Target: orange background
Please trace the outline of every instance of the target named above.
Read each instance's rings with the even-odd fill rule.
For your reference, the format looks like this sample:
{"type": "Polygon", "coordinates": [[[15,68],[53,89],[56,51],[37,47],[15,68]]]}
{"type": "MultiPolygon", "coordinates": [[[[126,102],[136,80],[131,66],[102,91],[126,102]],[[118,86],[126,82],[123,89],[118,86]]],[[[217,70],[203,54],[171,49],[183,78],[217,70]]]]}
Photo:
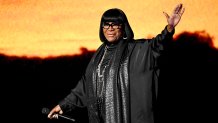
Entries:
{"type": "Polygon", "coordinates": [[[7,55],[26,56],[30,57],[35,56],[42,57],[75,54],[80,53],[80,47],[86,47],[91,50],[96,49],[101,43],[98,36],[99,26],[101,16],[105,10],[116,7],[122,9],[126,14],[129,20],[129,22],[135,34],[135,38],[144,38],[154,36],[159,33],[164,28],[167,23],[165,17],[162,12],[164,11],[171,15],[173,9],[178,3],[182,3],[186,9],[180,22],[176,29],[176,35],[184,31],[190,31],[190,32],[206,30],[214,39],[214,43],[215,47],[218,47],[218,35],[217,31],[218,27],[218,7],[217,0],[166,0],[139,0],[135,1],[131,0],[80,0],[82,1],[74,0],[0,0],[0,52],[7,55]]]}

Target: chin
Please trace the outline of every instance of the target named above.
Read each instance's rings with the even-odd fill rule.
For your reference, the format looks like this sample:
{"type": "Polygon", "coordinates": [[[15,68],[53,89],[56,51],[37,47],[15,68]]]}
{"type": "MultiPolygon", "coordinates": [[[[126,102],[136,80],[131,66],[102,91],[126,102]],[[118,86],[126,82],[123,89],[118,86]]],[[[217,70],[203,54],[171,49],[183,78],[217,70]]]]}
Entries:
{"type": "Polygon", "coordinates": [[[108,42],[114,43],[112,42],[117,42],[117,39],[111,38],[110,39],[109,37],[108,42]]]}

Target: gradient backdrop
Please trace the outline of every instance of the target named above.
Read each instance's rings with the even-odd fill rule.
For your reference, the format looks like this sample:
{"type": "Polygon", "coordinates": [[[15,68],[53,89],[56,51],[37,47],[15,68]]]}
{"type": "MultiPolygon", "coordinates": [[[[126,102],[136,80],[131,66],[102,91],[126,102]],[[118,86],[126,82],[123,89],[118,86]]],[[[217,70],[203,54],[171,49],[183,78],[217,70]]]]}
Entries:
{"type": "Polygon", "coordinates": [[[7,55],[26,56],[31,57],[35,56],[39,57],[56,56],[74,54],[80,53],[80,47],[85,47],[91,50],[95,50],[101,43],[98,36],[100,18],[104,11],[110,8],[117,7],[123,10],[126,14],[129,20],[129,22],[135,34],[135,38],[145,38],[154,36],[160,32],[167,23],[165,17],[162,12],[164,11],[170,14],[174,8],[178,3],[183,3],[186,10],[179,24],[176,29],[176,34],[186,31],[192,32],[205,30],[207,32],[213,37],[215,47],[218,47],[218,35],[217,31],[218,25],[218,7],[217,0],[138,0],[136,1],[130,0],[55,0],[0,0],[0,52],[7,55]]]}
{"type": "MultiPolygon", "coordinates": [[[[0,91],[2,116],[0,121],[10,123],[10,120],[23,123],[26,121],[30,123],[34,122],[39,123],[73,123],[69,122],[49,120],[46,115],[42,115],[41,110],[44,107],[53,108],[57,103],[70,92],[71,88],[75,87],[85,70],[86,66],[93,55],[96,48],[101,44],[98,34],[101,15],[109,8],[117,7],[122,9],[126,14],[135,34],[135,38],[149,38],[155,36],[160,33],[167,23],[165,17],[162,12],[164,11],[170,14],[174,8],[179,2],[183,3],[186,9],[181,21],[176,28],[175,40],[168,47],[160,62],[160,66],[162,71],[158,88],[159,92],[159,100],[157,103],[158,112],[157,116],[160,123],[196,123],[200,122],[207,123],[216,123],[217,115],[215,115],[217,104],[217,88],[218,50],[210,47],[213,38],[214,47],[218,48],[218,7],[217,0],[0,0],[0,77],[1,85],[0,91]]],[[[74,111],[70,115],[78,121],[83,121],[88,119],[85,111],[79,109],[74,111]]],[[[79,123],[87,123],[85,122],[76,122],[79,123]]]]}

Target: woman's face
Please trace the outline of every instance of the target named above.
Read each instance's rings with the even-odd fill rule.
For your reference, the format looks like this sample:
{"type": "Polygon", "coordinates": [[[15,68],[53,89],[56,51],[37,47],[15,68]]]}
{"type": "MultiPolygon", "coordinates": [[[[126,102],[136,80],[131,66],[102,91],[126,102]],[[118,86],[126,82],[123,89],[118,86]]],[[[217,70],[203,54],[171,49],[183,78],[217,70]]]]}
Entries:
{"type": "Polygon", "coordinates": [[[122,25],[118,23],[110,22],[105,22],[103,25],[103,33],[108,42],[113,43],[119,40],[122,36],[122,25]]]}

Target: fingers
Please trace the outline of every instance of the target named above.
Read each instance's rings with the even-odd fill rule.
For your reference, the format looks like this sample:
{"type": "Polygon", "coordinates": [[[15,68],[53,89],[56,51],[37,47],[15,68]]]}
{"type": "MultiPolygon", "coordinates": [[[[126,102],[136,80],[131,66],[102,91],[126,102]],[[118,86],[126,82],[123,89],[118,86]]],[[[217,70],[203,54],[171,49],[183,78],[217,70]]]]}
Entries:
{"type": "Polygon", "coordinates": [[[56,118],[57,120],[58,116],[58,112],[60,114],[63,114],[63,112],[58,104],[56,107],[55,107],[49,112],[48,117],[49,119],[56,118]]]}
{"type": "Polygon", "coordinates": [[[58,114],[54,112],[50,112],[48,115],[48,118],[51,119],[58,119],[58,114]]]}
{"type": "Polygon", "coordinates": [[[180,4],[179,4],[174,8],[173,13],[177,13],[178,11],[178,7],[179,9],[180,4]]]}
{"type": "Polygon", "coordinates": [[[179,14],[183,6],[181,3],[179,4],[175,7],[175,8],[173,12],[175,14],[179,14]]]}
{"type": "Polygon", "coordinates": [[[53,110],[49,112],[51,113],[48,114],[48,118],[51,119],[52,119],[54,115],[54,111],[53,110]]]}
{"type": "Polygon", "coordinates": [[[163,12],[163,13],[167,19],[171,17],[165,12],[163,12]]]}
{"type": "Polygon", "coordinates": [[[59,114],[63,114],[63,111],[61,110],[60,109],[59,114]]]}
{"type": "Polygon", "coordinates": [[[173,14],[176,14],[180,16],[180,18],[183,14],[185,10],[185,7],[184,9],[183,4],[179,3],[181,4],[178,4],[175,8],[173,12],[173,14]]]}
{"type": "Polygon", "coordinates": [[[51,116],[53,117],[51,118],[58,119],[58,114],[55,114],[51,116]]]}
{"type": "Polygon", "coordinates": [[[185,8],[183,8],[179,14],[181,16],[182,16],[185,10],[185,8]]]}

